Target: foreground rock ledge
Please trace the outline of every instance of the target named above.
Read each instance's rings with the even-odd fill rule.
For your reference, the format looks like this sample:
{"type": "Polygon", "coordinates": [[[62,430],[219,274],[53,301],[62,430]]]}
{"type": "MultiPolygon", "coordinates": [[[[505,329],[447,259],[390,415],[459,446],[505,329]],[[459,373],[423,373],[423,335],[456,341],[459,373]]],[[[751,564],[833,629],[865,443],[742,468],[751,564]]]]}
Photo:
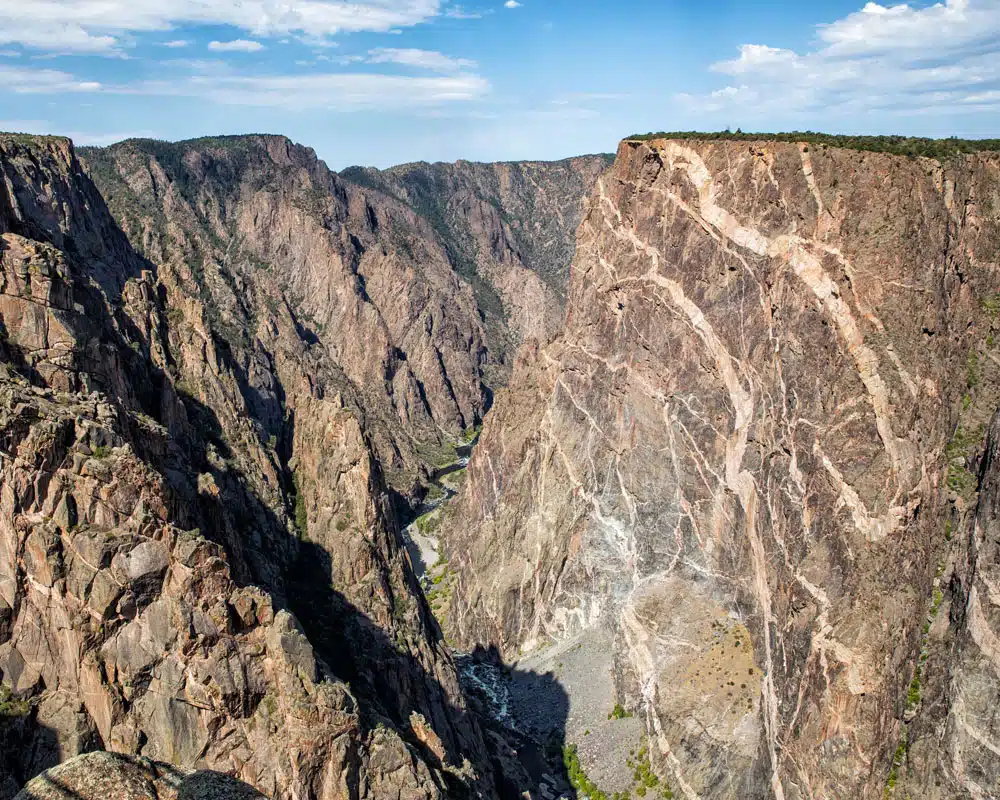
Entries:
{"type": "Polygon", "coordinates": [[[218,772],[189,770],[141,758],[134,758],[107,752],[97,752],[79,756],[42,773],[28,783],[14,800],[146,800],[151,797],[160,800],[264,800],[265,796],[243,782],[218,772]]]}

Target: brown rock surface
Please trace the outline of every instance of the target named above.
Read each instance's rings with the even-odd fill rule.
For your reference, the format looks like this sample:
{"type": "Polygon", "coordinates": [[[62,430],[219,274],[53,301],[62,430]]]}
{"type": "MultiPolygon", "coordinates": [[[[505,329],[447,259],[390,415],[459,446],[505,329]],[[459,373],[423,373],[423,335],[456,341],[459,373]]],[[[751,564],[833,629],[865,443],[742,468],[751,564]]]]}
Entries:
{"type": "Polygon", "coordinates": [[[546,342],[561,329],[569,272],[585,198],[599,175],[612,163],[609,155],[592,155],[555,162],[519,162],[488,164],[459,161],[455,163],[415,163],[384,170],[353,168],[341,172],[342,177],[400,199],[430,221],[459,274],[471,282],[484,317],[487,335],[495,355],[491,360],[497,382],[505,383],[515,347],[528,338],[546,342]]]}
{"type": "Polygon", "coordinates": [[[566,330],[548,346],[524,348],[507,389],[500,393],[469,466],[466,486],[439,531],[456,577],[447,628],[461,646],[495,642],[508,658],[555,649],[599,626],[614,632],[614,692],[605,711],[618,701],[645,719],[656,772],[677,798],[775,798],[992,797],[996,792],[997,700],[1000,651],[989,563],[996,498],[989,466],[978,512],[973,507],[977,481],[970,471],[986,422],[998,404],[995,335],[1000,216],[1000,158],[989,153],[938,161],[794,144],[655,140],[622,142],[614,168],[598,181],[581,225],[567,303],[566,330]]]}
{"type": "MultiPolygon", "coordinates": [[[[237,357],[249,349],[275,350],[276,330],[266,322],[273,308],[288,308],[298,335],[314,359],[342,373],[364,408],[379,461],[393,486],[408,496],[415,490],[414,477],[447,458],[453,438],[482,421],[492,388],[505,379],[511,349],[507,324],[520,335],[550,337],[561,321],[557,290],[563,288],[584,198],[607,160],[600,156],[548,164],[482,165],[420,165],[382,172],[354,168],[336,176],[310,150],[275,136],[218,137],[175,144],[139,140],[84,152],[86,163],[119,222],[146,257],[155,262],[178,316],[203,305],[209,318],[202,322],[237,357]]],[[[246,378],[267,404],[274,387],[260,384],[270,365],[250,362],[246,378]]]]}
{"type": "MultiPolygon", "coordinates": [[[[161,266],[136,254],[114,221],[66,140],[0,136],[0,312],[4,327],[0,390],[0,674],[18,699],[12,716],[0,714],[0,740],[17,743],[0,757],[0,790],[9,798],[20,783],[61,758],[99,747],[232,775],[277,798],[492,796],[492,777],[477,723],[467,711],[454,668],[403,553],[363,408],[364,394],[308,335],[288,302],[253,305],[255,328],[231,328],[206,260],[176,258],[161,266]]],[[[240,314],[250,314],[240,303],[262,296],[240,290],[229,293],[240,314]]],[[[177,225],[178,247],[195,247],[177,225]]]]}

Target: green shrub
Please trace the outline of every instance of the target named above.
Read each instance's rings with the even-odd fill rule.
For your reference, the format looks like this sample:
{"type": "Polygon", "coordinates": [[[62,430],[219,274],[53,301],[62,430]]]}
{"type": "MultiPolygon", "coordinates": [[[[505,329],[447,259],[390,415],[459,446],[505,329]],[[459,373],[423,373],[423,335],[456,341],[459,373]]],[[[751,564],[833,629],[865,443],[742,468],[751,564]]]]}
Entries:
{"type": "Polygon", "coordinates": [[[617,720],[629,718],[634,716],[632,712],[627,711],[620,703],[616,703],[612,711],[608,715],[609,720],[613,719],[617,720]]]}
{"type": "Polygon", "coordinates": [[[11,690],[6,686],[0,683],[0,718],[14,719],[26,717],[29,713],[31,709],[30,703],[13,697],[11,690]]]}
{"type": "Polygon", "coordinates": [[[966,465],[983,436],[983,430],[982,425],[971,431],[966,431],[960,424],[947,447],[945,453],[948,463],[946,479],[946,484],[950,490],[968,499],[976,491],[977,483],[976,477],[970,472],[966,465]]]}
{"type": "Polygon", "coordinates": [[[564,748],[563,759],[569,780],[574,789],[586,795],[591,800],[609,800],[608,795],[597,787],[588,777],[580,761],[577,745],[569,744],[564,748]]]}
{"type": "Polygon", "coordinates": [[[967,360],[967,385],[970,390],[975,388],[978,385],[980,376],[979,373],[978,356],[974,350],[969,353],[967,360]]]}
{"type": "Polygon", "coordinates": [[[894,754],[892,764],[884,793],[885,798],[889,798],[898,781],[898,773],[905,760],[908,748],[908,737],[907,730],[904,728],[901,740],[894,754]]]}
{"type": "Polygon", "coordinates": [[[907,706],[908,710],[912,710],[920,703],[921,697],[921,669],[918,664],[908,689],[907,696],[907,706]]]}
{"type": "Polygon", "coordinates": [[[1000,292],[991,297],[983,300],[982,305],[983,310],[987,312],[991,317],[995,318],[1000,312],[1000,292]]]}

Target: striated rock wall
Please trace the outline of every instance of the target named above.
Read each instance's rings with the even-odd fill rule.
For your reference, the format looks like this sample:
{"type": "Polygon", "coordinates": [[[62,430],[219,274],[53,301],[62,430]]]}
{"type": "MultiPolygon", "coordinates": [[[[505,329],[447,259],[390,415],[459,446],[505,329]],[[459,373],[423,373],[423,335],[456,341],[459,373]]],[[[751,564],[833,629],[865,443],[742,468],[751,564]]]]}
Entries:
{"type": "MultiPolygon", "coordinates": [[[[564,332],[546,347],[525,347],[474,452],[465,489],[441,531],[457,577],[448,625],[458,643],[495,642],[510,659],[601,626],[614,632],[614,698],[645,717],[657,773],[676,796],[789,798],[913,796],[994,796],[997,728],[987,711],[1000,698],[988,574],[991,504],[974,511],[977,480],[972,471],[984,424],[997,406],[996,296],[1000,239],[1000,159],[990,153],[939,161],[793,144],[655,140],[622,142],[614,168],[597,181],[578,233],[564,332]]],[[[983,498],[992,497],[988,468],[983,498]]]]}
{"type": "Polygon", "coordinates": [[[228,773],[277,798],[493,796],[492,775],[477,722],[466,709],[454,668],[401,547],[361,392],[322,343],[303,333],[302,313],[231,273],[213,272],[214,256],[194,257],[200,239],[158,217],[143,258],[132,249],[66,140],[0,136],[0,315],[3,325],[0,389],[0,677],[17,702],[1,704],[0,741],[17,743],[0,757],[0,792],[11,797],[25,780],[59,760],[94,747],[228,773]],[[168,236],[188,258],[172,255],[155,236],[168,236]]]}

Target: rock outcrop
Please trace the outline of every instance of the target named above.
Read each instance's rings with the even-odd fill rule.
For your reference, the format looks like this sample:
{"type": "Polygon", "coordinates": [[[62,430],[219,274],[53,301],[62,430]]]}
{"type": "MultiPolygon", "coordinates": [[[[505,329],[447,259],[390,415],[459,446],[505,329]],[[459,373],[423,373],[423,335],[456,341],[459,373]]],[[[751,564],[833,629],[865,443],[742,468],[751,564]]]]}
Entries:
{"type": "Polygon", "coordinates": [[[517,162],[490,164],[466,162],[404,165],[381,171],[368,168],[351,168],[340,173],[343,178],[396,197],[418,211],[432,225],[457,271],[471,283],[483,314],[487,337],[494,352],[492,377],[505,384],[516,347],[529,338],[546,342],[561,329],[570,265],[575,247],[575,235],[583,214],[583,202],[599,176],[613,162],[610,155],[592,155],[555,162],[517,162]]]}
{"type": "MultiPolygon", "coordinates": [[[[235,282],[227,296],[212,255],[199,259],[183,224],[160,220],[149,231],[172,239],[190,258],[176,257],[157,239],[140,256],[119,228],[67,140],[3,136],[0,140],[0,347],[0,675],[15,699],[0,706],[0,737],[18,746],[3,753],[0,791],[9,798],[24,781],[61,758],[96,748],[227,773],[274,797],[324,798],[493,796],[493,778],[478,724],[467,710],[454,668],[400,542],[367,413],[364,394],[289,302],[235,282]],[[252,314],[253,326],[233,328],[252,314]],[[235,304],[220,312],[220,296],[235,304]]],[[[474,388],[443,401],[458,420],[478,404],[474,388]]],[[[292,158],[286,145],[269,141],[280,157],[292,158]]]]}
{"type": "Polygon", "coordinates": [[[32,780],[17,796],[16,800],[64,800],[68,797],[78,800],[148,800],[153,797],[162,800],[264,800],[264,796],[249,786],[221,773],[178,768],[170,764],[105,752],[97,752],[79,756],[46,771],[32,780]]]}
{"type": "Polygon", "coordinates": [[[984,153],[939,161],[795,144],[693,140],[626,141],[591,195],[579,233],[563,332],[547,347],[525,347],[481,434],[463,491],[440,530],[455,584],[447,627],[460,646],[492,642],[509,658],[586,645],[595,629],[613,635],[613,703],[644,718],[660,788],[687,798],[774,798],[995,797],[1000,650],[992,563],[996,524],[995,433],[985,456],[981,487],[974,474],[984,428],[997,406],[997,289],[1000,243],[1000,156],[984,153]]]}

